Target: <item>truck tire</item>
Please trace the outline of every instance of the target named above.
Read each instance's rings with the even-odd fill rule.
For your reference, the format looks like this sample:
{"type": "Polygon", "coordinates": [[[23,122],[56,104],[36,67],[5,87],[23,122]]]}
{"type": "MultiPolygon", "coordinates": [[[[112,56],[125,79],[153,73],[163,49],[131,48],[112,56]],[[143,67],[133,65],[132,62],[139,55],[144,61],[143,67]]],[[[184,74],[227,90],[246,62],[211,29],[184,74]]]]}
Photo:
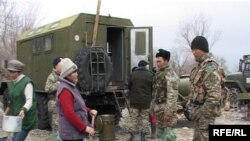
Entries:
{"type": "MultiPolygon", "coordinates": [[[[110,59],[108,55],[104,51],[104,58],[98,58],[101,59],[97,61],[103,61],[105,58],[105,66],[101,66],[102,71],[106,74],[103,76],[99,76],[93,79],[92,78],[91,74],[90,61],[91,61],[90,58],[91,48],[85,48],[81,50],[80,50],[76,56],[75,61],[75,62],[78,67],[78,80],[80,88],[86,91],[97,92],[103,92],[109,81],[111,77],[112,71],[112,64],[110,59]]],[[[93,67],[93,69],[97,69],[95,68],[93,67]]],[[[94,61],[96,60],[91,60],[94,61]]],[[[100,68],[99,69],[100,71],[100,68]]]]}
{"type": "Polygon", "coordinates": [[[239,104],[238,106],[239,103],[238,102],[237,96],[238,98],[239,89],[234,87],[232,88],[230,88],[229,99],[230,103],[230,107],[233,108],[238,108],[239,104]]]}
{"type": "Polygon", "coordinates": [[[47,94],[43,93],[36,92],[38,93],[36,93],[37,101],[38,117],[38,128],[41,129],[48,129],[50,128],[48,110],[48,101],[49,99],[47,94]]]}

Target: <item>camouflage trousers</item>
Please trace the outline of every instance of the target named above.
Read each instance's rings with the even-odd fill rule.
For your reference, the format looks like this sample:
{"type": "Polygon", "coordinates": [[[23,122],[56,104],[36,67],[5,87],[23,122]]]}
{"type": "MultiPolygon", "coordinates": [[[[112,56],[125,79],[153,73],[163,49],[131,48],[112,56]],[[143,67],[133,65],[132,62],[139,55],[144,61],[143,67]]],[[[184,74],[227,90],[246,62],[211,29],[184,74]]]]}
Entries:
{"type": "Polygon", "coordinates": [[[171,127],[166,127],[164,128],[157,128],[156,133],[158,140],[159,141],[176,141],[176,134],[175,130],[171,127]]]}
{"type": "MultiPolygon", "coordinates": [[[[161,128],[172,127],[175,125],[176,125],[177,121],[177,117],[176,113],[169,112],[167,108],[168,108],[166,104],[167,103],[157,104],[153,102],[151,104],[150,110],[151,114],[156,116],[157,122],[156,124],[157,128],[161,128]]],[[[172,108],[174,108],[173,106],[172,108]]]]}
{"type": "Polygon", "coordinates": [[[149,132],[149,126],[150,128],[149,119],[149,109],[142,109],[130,108],[130,115],[131,115],[130,119],[131,125],[130,123],[128,131],[134,133],[143,132],[145,133],[149,132]]]}
{"type": "Polygon", "coordinates": [[[56,101],[54,100],[49,100],[48,105],[48,110],[50,118],[50,125],[52,129],[52,133],[53,139],[55,141],[61,141],[60,137],[59,136],[58,126],[59,124],[59,115],[56,108],[56,101]]]}
{"type": "Polygon", "coordinates": [[[214,118],[213,116],[207,117],[202,116],[196,121],[195,122],[194,132],[193,141],[209,141],[209,126],[210,124],[214,124],[215,120],[215,116],[214,118]]]}

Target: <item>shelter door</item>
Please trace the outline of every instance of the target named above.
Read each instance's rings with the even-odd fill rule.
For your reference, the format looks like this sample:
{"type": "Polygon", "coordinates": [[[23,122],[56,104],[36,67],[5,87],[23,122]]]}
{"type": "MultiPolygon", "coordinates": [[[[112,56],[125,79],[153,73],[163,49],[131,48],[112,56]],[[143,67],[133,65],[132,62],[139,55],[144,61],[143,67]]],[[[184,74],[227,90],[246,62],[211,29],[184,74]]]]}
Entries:
{"type": "Polygon", "coordinates": [[[132,69],[133,67],[137,66],[139,61],[141,60],[145,60],[149,62],[150,66],[151,69],[153,65],[153,58],[152,39],[152,27],[135,27],[130,29],[130,44],[131,54],[130,58],[131,60],[131,64],[130,68],[132,69]]]}

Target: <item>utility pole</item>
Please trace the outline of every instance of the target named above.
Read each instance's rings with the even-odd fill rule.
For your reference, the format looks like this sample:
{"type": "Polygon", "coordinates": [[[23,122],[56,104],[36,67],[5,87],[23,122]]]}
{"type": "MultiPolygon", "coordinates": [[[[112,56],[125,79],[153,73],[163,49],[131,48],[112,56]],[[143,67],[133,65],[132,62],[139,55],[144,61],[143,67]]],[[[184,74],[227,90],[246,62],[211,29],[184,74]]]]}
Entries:
{"type": "Polygon", "coordinates": [[[98,0],[97,9],[96,14],[94,27],[93,34],[92,43],[92,47],[96,45],[96,40],[98,29],[99,20],[99,16],[100,10],[101,0],[98,0]]]}

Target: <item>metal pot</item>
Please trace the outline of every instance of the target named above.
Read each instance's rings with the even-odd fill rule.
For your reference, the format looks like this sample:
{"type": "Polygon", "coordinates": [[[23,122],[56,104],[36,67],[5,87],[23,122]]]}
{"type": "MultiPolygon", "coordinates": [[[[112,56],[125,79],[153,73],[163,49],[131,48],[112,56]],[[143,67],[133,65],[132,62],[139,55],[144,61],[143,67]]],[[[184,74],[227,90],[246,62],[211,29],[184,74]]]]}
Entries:
{"type": "Polygon", "coordinates": [[[115,139],[115,117],[114,115],[104,114],[105,115],[101,115],[97,116],[96,122],[97,130],[99,133],[99,140],[102,141],[114,141],[115,139]]]}
{"type": "Polygon", "coordinates": [[[21,131],[22,123],[22,119],[18,116],[5,116],[4,114],[2,121],[2,128],[4,131],[11,132],[19,132],[21,131]]]}

